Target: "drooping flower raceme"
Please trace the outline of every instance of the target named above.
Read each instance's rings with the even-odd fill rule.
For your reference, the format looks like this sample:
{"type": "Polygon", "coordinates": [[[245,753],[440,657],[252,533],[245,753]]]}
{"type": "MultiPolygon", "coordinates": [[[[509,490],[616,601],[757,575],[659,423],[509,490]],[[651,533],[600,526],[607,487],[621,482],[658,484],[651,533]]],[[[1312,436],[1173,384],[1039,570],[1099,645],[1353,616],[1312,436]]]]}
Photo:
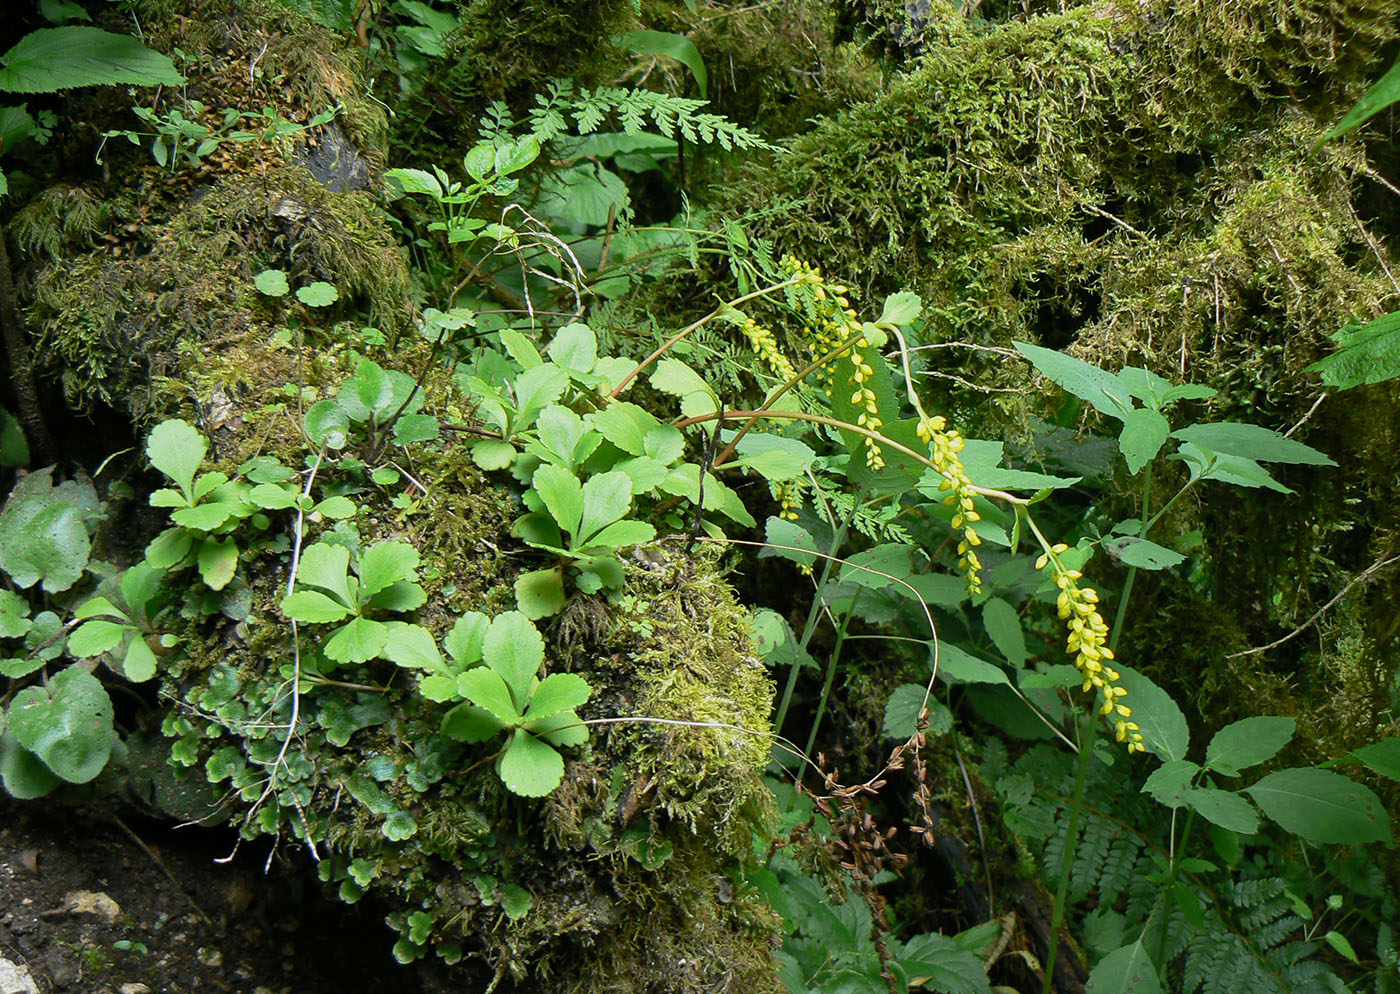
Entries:
{"type": "Polygon", "coordinates": [[[1117,683],[1121,674],[1110,665],[1115,656],[1108,644],[1108,627],[1098,609],[1099,597],[1095,589],[1077,584],[1083,575],[1079,570],[1065,568],[1058,558],[1069,547],[1058,543],[1036,561],[1037,570],[1053,565],[1056,585],[1059,589],[1057,600],[1058,615],[1068,626],[1066,649],[1083,679],[1083,692],[1097,691],[1099,698],[1098,711],[1113,723],[1117,740],[1126,744],[1129,753],[1145,751],[1140,725],[1132,720],[1132,709],[1124,700],[1128,691],[1117,683]]]}
{"type": "Polygon", "coordinates": [[[943,477],[938,489],[945,492],[943,503],[955,508],[951,526],[962,533],[957,546],[959,569],[963,571],[969,593],[975,595],[981,591],[980,575],[982,564],[975,550],[982,540],[973,525],[980,520],[980,515],[974,508],[974,486],[966,472],[959,454],[965,446],[965,441],[957,430],[947,428],[946,419],[941,416],[922,417],[916,429],[921,441],[930,446],[930,458],[937,470],[943,477]]]}

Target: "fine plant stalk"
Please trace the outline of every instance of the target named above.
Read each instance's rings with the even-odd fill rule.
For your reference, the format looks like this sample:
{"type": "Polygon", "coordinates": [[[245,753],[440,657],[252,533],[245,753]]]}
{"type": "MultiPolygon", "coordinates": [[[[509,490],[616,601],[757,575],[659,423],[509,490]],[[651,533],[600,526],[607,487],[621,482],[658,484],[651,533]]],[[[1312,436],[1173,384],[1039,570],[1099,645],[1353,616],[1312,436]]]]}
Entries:
{"type": "Polygon", "coordinates": [[[863,590],[855,595],[850,609],[843,615],[836,634],[836,640],[828,660],[823,686],[804,751],[808,755],[812,754],[818,730],[827,706],[839,660],[845,642],[850,621],[863,590]]]}
{"type": "MultiPolygon", "coordinates": [[[[802,650],[808,645],[820,616],[826,590],[835,563],[839,561],[835,555],[843,543],[860,504],[858,491],[850,509],[841,522],[834,535],[828,552],[824,558],[824,563],[799,643],[802,650]]],[[[775,733],[781,733],[785,717],[789,707],[799,672],[801,654],[797,653],[791,664],[780,703],[774,718],[773,726],[775,733]]]]}
{"type": "MultiPolygon", "coordinates": [[[[1110,636],[1110,649],[1116,649],[1119,636],[1126,614],[1126,610],[1131,594],[1137,570],[1136,566],[1130,566],[1124,582],[1124,586],[1118,604],[1110,636]]],[[[1149,520],[1147,516],[1148,503],[1150,499],[1153,463],[1149,462],[1145,468],[1144,473],[1142,500],[1142,515],[1143,525],[1137,534],[1144,539],[1151,523],[1156,521],[1156,516],[1149,520]]]]}
{"type": "Polygon", "coordinates": [[[609,395],[615,400],[631,381],[678,343],[717,317],[725,311],[747,301],[768,295],[800,282],[800,278],[794,277],[789,279],[738,297],[721,305],[696,321],[682,329],[659,346],[622,379],[609,395]]]}

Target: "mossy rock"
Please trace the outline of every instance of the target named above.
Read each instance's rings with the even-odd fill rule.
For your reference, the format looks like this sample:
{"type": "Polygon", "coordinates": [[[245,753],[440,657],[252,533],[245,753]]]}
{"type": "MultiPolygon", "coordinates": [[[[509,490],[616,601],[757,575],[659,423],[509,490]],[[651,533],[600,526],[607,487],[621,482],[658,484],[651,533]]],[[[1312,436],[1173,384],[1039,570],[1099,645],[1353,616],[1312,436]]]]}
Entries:
{"type": "MultiPolygon", "coordinates": [[[[355,308],[392,338],[407,326],[412,311],[407,264],[371,184],[371,172],[382,164],[386,126],[383,110],[363,96],[362,54],[346,41],[271,3],[234,13],[213,2],[194,13],[151,4],[144,11],[148,42],[158,48],[182,47],[188,86],[183,94],[164,94],[157,110],[190,109],[183,96],[207,106],[202,122],[216,128],[225,108],[256,114],[269,108],[286,120],[300,123],[337,104],[345,109],[333,123],[289,142],[224,142],[194,164],[177,157],[164,169],[146,151],[117,138],[106,144],[106,194],[94,182],[65,181],[35,194],[8,225],[27,268],[25,310],[40,377],[60,381],[70,407],[87,414],[112,407],[136,423],[148,423],[170,411],[161,401],[161,378],[182,379],[205,353],[271,335],[290,324],[317,325],[355,308]],[[308,314],[291,302],[273,302],[254,291],[253,278],[263,268],[284,269],[295,287],[322,280],[338,288],[341,306],[329,314],[308,314]],[[357,155],[354,188],[335,190],[312,174],[326,175],[317,153],[331,145],[344,156],[357,155]]],[[[143,127],[108,90],[79,95],[80,113],[98,129],[143,127]]]]}
{"type": "MultiPolygon", "coordinates": [[[[191,570],[182,646],[169,658],[164,690],[181,704],[164,721],[175,761],[226,791],[224,808],[178,814],[232,821],[247,839],[267,835],[316,849],[323,879],[352,903],[366,895],[388,910],[401,960],[440,955],[472,989],[593,992],[779,991],[771,959],[772,911],[739,883],[739,869],[755,858],[754,842],[771,829],[772,801],[761,779],[768,760],[772,684],[754,649],[749,620],[726,581],[719,548],[660,544],[628,562],[626,592],[609,601],[580,595],[551,623],[542,623],[548,672],[579,673],[593,689],[579,715],[596,723],[587,747],[569,751],[562,785],[542,799],[508,793],[493,765],[499,744],[464,745],[439,730],[451,704],[436,704],[414,692],[418,676],[383,660],[333,666],[314,653],[315,630],[302,625],[300,646],[280,611],[292,550],[285,534],[249,529],[238,576],[221,595],[202,590],[191,570]],[[301,673],[295,732],[288,743],[294,673],[301,673]]],[[[356,443],[320,467],[316,494],[347,491],[361,508],[351,520],[311,522],[305,544],[322,537],[362,547],[383,539],[407,542],[422,554],[418,575],[428,601],[409,617],[441,639],[465,610],[495,615],[514,608],[513,582],[523,567],[507,535],[521,509],[515,492],[476,469],[464,452],[444,442],[376,458],[408,469],[401,484],[379,486],[368,477],[373,459],[356,443]]],[[[294,415],[295,405],[332,392],[353,366],[349,350],[269,342],[208,361],[200,390],[225,396],[224,422],[212,432],[219,467],[229,470],[259,453],[299,467],[307,454],[294,415]],[[280,383],[295,368],[304,393],[288,399],[280,383]]],[[[460,402],[449,376],[425,379],[429,410],[450,421],[460,402]]],[[[427,346],[397,357],[404,370],[420,369],[427,346]]]]}

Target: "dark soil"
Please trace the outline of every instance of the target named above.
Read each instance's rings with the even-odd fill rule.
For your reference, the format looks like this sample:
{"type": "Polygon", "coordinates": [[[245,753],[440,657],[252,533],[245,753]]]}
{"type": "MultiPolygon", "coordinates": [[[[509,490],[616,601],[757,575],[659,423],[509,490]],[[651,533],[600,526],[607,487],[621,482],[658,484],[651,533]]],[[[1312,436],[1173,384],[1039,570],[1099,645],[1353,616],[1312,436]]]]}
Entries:
{"type": "MultiPolygon", "coordinates": [[[[426,994],[417,972],[399,967],[391,957],[392,934],[383,923],[383,911],[363,905],[350,907],[324,896],[301,850],[276,853],[266,874],[268,847],[245,844],[228,865],[213,862],[233,851],[232,832],[193,828],[179,829],[123,811],[119,816],[42,802],[17,802],[0,795],[0,959],[28,972],[40,994],[190,994],[204,991],[243,994],[326,994],[374,990],[426,994]]],[[[27,985],[11,992],[12,980],[0,994],[27,994],[27,985]]],[[[0,961],[0,983],[7,978],[7,967],[0,961]]]]}

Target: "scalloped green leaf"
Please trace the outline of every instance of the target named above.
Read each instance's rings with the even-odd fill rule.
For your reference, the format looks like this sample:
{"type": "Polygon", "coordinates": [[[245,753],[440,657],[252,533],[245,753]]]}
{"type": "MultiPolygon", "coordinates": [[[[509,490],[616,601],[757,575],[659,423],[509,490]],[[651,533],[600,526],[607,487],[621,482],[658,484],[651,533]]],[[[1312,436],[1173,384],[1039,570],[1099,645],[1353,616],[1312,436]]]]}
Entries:
{"type": "Polygon", "coordinates": [[[510,791],[521,796],[532,797],[542,797],[554,790],[562,780],[564,769],[562,757],[553,747],[522,729],[516,729],[509,746],[500,761],[499,772],[502,780],[510,791]]]}

